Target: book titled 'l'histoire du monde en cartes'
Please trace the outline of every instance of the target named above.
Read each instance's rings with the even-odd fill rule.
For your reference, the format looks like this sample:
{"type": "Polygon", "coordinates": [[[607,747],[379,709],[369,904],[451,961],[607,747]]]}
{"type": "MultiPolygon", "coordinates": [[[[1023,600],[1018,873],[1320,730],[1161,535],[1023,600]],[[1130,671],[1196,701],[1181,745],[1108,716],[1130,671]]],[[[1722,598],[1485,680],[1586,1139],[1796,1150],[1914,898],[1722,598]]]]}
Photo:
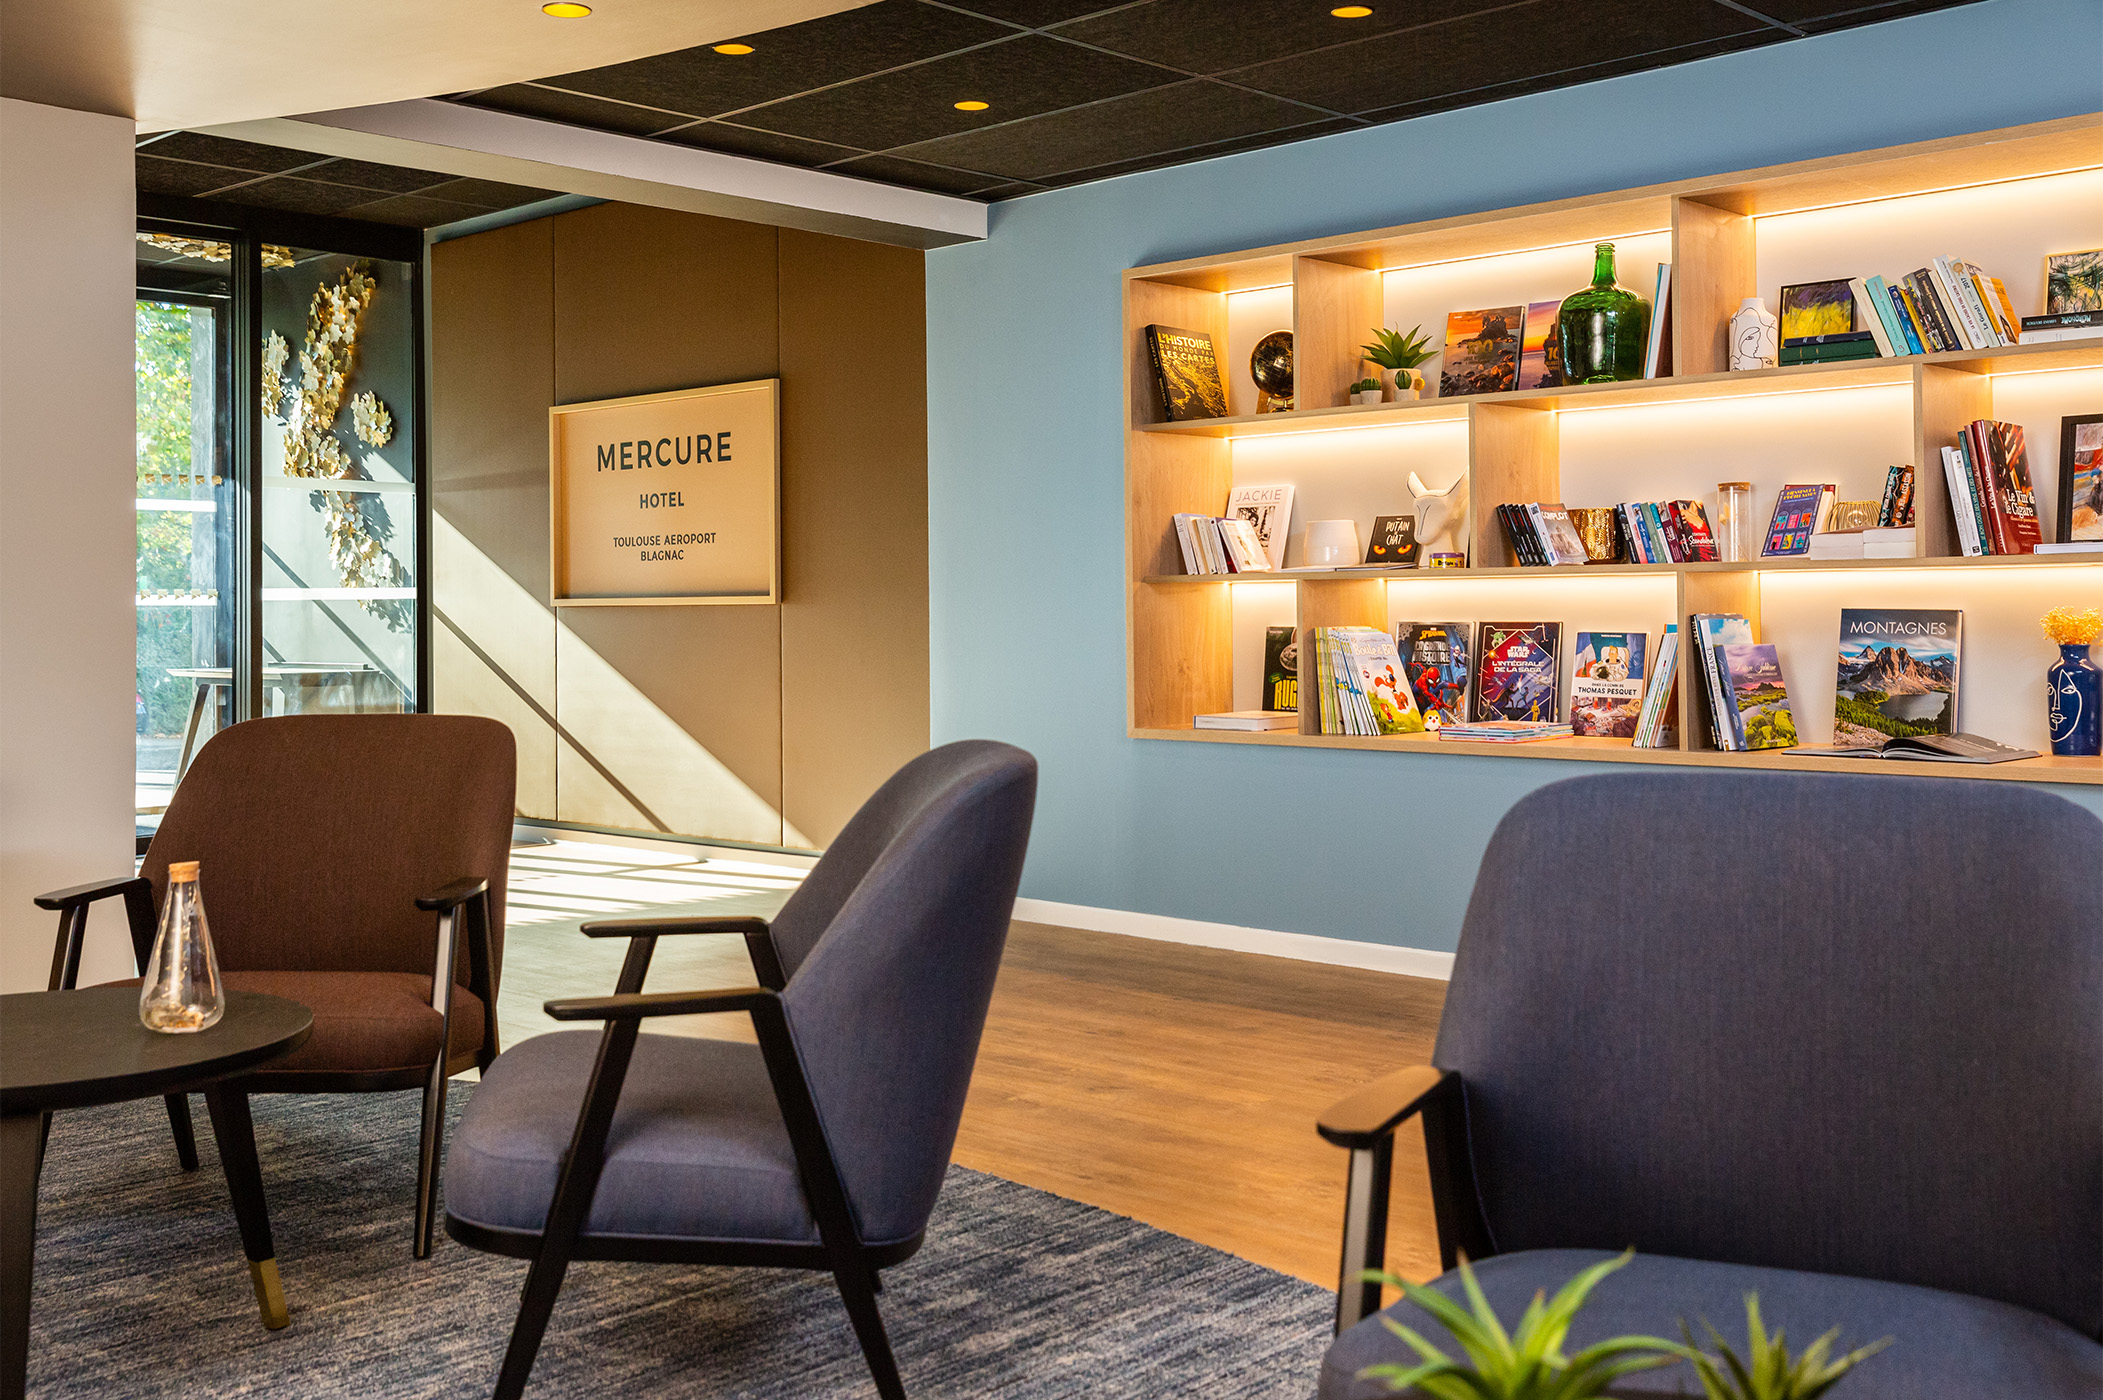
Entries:
{"type": "Polygon", "coordinates": [[[1842,609],[1838,648],[1834,743],[1841,746],[1878,745],[1888,739],[1956,733],[1963,615],[1959,610],[1842,609]]]}
{"type": "Polygon", "coordinates": [[[1165,421],[1171,422],[1228,416],[1228,406],[1211,336],[1204,332],[1150,324],[1145,334],[1165,421]]]}

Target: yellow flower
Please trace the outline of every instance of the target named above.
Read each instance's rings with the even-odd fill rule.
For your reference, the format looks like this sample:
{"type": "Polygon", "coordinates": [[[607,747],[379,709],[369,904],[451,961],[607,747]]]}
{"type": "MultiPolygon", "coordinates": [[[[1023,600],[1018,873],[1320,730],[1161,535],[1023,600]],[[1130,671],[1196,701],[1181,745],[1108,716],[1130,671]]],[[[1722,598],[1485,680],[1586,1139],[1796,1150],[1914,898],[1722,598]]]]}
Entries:
{"type": "Polygon", "coordinates": [[[2045,634],[2058,645],[2091,645],[2103,630],[2103,611],[2094,608],[2078,611],[2068,607],[2057,607],[2045,614],[2041,621],[2045,634]]]}

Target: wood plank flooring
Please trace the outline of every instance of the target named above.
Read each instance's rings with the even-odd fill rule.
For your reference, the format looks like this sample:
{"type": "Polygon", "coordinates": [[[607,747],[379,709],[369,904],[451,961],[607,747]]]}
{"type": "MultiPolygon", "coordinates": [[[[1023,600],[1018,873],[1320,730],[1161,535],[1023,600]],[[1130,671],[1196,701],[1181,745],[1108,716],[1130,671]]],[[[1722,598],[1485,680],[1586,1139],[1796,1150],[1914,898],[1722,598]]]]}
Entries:
{"type": "MultiPolygon", "coordinates": [[[[1313,1131],[1319,1109],[1369,1078],[1428,1058],[1445,990],[1441,982],[1019,922],[1012,926],[954,1156],[962,1164],[1108,1209],[1328,1287],[1336,1282],[1346,1158],[1313,1131]]],[[[610,992],[625,945],[578,936],[571,922],[510,928],[499,1004],[504,1044],[559,1028],[539,1011],[548,997],[610,992]]],[[[1417,1279],[1438,1272],[1420,1137],[1409,1128],[1398,1141],[1390,1233],[1390,1267],[1417,1279]]],[[[750,984],[741,939],[710,937],[662,939],[647,989],[658,991],[750,984]]],[[[717,1016],[653,1023],[653,1031],[752,1039],[744,1017],[717,1016]]],[[[748,913],[738,899],[712,903],[709,913],[748,913]]],[[[761,897],[749,912],[769,912],[779,897],[761,897]]]]}

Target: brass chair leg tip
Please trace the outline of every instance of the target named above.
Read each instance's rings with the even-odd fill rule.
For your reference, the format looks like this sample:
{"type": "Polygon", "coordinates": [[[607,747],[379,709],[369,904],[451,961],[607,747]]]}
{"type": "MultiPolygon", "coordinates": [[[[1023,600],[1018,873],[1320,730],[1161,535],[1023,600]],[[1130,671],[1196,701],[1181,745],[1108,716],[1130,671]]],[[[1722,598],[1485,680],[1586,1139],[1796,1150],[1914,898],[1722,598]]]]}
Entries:
{"type": "Polygon", "coordinates": [[[250,1262],[249,1269],[263,1324],[267,1330],[279,1330],[290,1324],[289,1312],[276,1261],[272,1259],[250,1262]]]}

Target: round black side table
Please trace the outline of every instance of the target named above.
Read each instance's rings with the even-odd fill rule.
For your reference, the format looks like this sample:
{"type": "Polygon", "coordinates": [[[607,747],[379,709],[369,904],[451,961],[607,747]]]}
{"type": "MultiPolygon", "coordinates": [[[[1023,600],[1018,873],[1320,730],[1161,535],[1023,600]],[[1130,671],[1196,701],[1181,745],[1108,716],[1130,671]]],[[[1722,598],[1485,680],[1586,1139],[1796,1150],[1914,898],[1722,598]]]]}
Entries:
{"type": "Polygon", "coordinates": [[[139,1021],[136,986],[0,995],[0,1400],[22,1400],[26,1379],[37,1189],[49,1119],[54,1111],[199,1090],[204,1092],[265,1327],[282,1328],[289,1320],[276,1263],[246,1092],[220,1082],[300,1047],[312,1032],[312,1012],[296,1002],[256,992],[228,991],[225,1015],[202,1033],[165,1034],[148,1031],[139,1021]]]}

